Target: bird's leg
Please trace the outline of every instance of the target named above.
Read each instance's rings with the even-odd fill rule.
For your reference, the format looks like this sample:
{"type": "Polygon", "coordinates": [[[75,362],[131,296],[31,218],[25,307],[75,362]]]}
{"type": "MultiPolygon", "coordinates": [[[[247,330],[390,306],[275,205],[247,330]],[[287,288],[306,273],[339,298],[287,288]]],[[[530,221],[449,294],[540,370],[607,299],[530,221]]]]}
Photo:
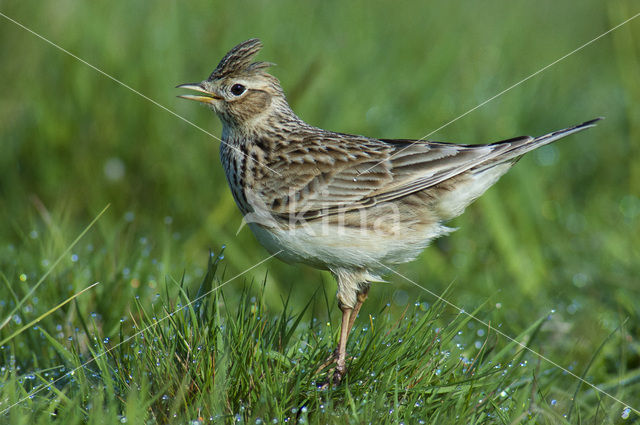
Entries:
{"type": "Polygon", "coordinates": [[[331,354],[325,361],[325,362],[320,365],[316,371],[318,373],[333,363],[337,363],[339,355],[339,349],[342,343],[343,337],[345,340],[344,346],[345,348],[345,354],[346,352],[346,340],[348,337],[348,333],[345,329],[345,324],[350,323],[350,315],[353,313],[348,313],[354,309],[344,307],[339,301],[339,307],[342,312],[342,317],[340,339],[338,347],[331,354]]]}
{"type": "Polygon", "coordinates": [[[339,303],[339,306],[342,312],[342,318],[340,338],[338,347],[323,364],[319,366],[315,373],[318,373],[332,363],[336,363],[336,368],[334,372],[334,383],[339,383],[346,372],[346,344],[356,318],[362,306],[368,295],[369,287],[367,287],[357,294],[357,302],[353,308],[348,308],[339,303]]]}
{"type": "Polygon", "coordinates": [[[354,308],[341,305],[342,315],[341,332],[337,351],[336,366],[333,377],[334,384],[339,384],[346,372],[346,348],[350,327],[352,313],[354,313],[354,308]]]}
{"type": "Polygon", "coordinates": [[[364,288],[357,296],[357,302],[351,314],[349,319],[348,334],[350,334],[357,316],[364,302],[367,298],[369,290],[369,287],[364,288]]]}

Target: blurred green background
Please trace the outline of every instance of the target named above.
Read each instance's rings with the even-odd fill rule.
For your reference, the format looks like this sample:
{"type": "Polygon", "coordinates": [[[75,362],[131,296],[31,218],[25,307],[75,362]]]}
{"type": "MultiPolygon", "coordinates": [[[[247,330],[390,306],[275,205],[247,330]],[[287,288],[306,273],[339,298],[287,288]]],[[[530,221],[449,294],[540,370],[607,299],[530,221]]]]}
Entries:
{"type": "MultiPolygon", "coordinates": [[[[308,123],[332,130],[386,138],[420,138],[639,12],[638,3],[630,0],[566,2],[439,1],[417,2],[326,1],[307,4],[299,1],[87,2],[26,0],[0,3],[1,12],[207,131],[220,136],[221,125],[210,110],[176,98],[176,84],[204,80],[227,50],[247,38],[259,37],[265,45],[258,59],[278,63],[271,71],[280,80],[294,110],[308,123]]],[[[207,252],[225,244],[226,277],[231,277],[268,256],[247,228],[235,235],[242,219],[229,192],[217,152],[219,142],[11,22],[0,17],[0,268],[4,282],[20,295],[26,293],[82,229],[109,203],[108,211],[38,289],[23,322],[97,280],[102,283],[79,300],[82,310],[98,312],[108,334],[136,296],[150,300],[169,276],[195,288],[205,268],[207,252]]],[[[536,136],[599,116],[607,117],[597,127],[525,156],[516,167],[451,225],[460,229],[427,249],[418,261],[398,267],[399,272],[439,295],[451,283],[449,301],[469,311],[484,303],[479,316],[515,336],[538,318],[555,310],[538,348],[565,367],[583,368],[599,344],[624,321],[625,364],[620,364],[620,344],[609,347],[592,370],[596,382],[640,365],[640,18],[623,26],[430,136],[432,140],[482,144],[525,134],[536,136]]],[[[272,260],[242,277],[246,281],[267,279],[267,300],[274,311],[288,294],[301,305],[322,287],[333,302],[335,284],[327,273],[272,260]]],[[[433,295],[392,274],[388,284],[375,284],[364,312],[378,311],[386,302],[398,313],[415,301],[434,302],[433,295]]],[[[240,278],[225,287],[229,295],[243,287],[240,278]]],[[[0,304],[5,315],[11,303],[8,294],[0,304]]],[[[75,312],[71,309],[56,313],[71,320],[75,312]]],[[[323,315],[322,300],[311,314],[323,315]]]]}

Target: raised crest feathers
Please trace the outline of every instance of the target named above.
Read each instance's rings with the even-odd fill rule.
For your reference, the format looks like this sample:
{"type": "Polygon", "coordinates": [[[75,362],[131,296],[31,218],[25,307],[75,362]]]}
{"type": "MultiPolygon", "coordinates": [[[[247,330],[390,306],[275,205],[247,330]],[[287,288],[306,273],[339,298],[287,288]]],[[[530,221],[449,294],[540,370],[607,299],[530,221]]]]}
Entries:
{"type": "Polygon", "coordinates": [[[243,42],[232,48],[223,58],[210,76],[209,80],[219,79],[234,73],[251,73],[270,66],[274,64],[267,62],[252,62],[253,57],[260,51],[263,46],[261,40],[254,38],[243,42]]]}

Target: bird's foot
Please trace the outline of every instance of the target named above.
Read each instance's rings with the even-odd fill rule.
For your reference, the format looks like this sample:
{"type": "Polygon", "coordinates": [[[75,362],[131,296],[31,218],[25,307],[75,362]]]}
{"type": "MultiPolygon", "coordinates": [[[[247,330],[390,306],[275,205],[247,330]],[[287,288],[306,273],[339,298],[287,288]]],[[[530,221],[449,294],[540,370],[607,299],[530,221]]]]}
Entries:
{"type": "MultiPolygon", "coordinates": [[[[332,352],[320,366],[316,369],[315,374],[318,374],[324,370],[328,367],[331,366],[337,362],[338,353],[337,349],[332,352]]],[[[326,377],[322,378],[321,380],[317,382],[317,387],[322,390],[328,389],[331,383],[329,376],[331,372],[336,366],[332,366],[329,370],[326,377]]]]}
{"type": "Polygon", "coordinates": [[[318,382],[318,388],[323,389],[327,389],[332,384],[335,386],[339,385],[346,374],[346,370],[345,359],[340,359],[340,358],[337,348],[318,368],[315,373],[318,374],[330,366],[332,367],[327,371],[327,375],[325,378],[318,382]]]}
{"type": "Polygon", "coordinates": [[[319,381],[318,380],[317,385],[318,389],[323,390],[327,390],[331,386],[336,387],[340,385],[347,371],[341,371],[334,367],[332,376],[330,373],[325,377],[319,381]]]}
{"type": "Polygon", "coordinates": [[[315,372],[315,374],[318,374],[329,366],[337,362],[338,354],[338,352],[336,348],[330,355],[329,355],[323,363],[319,366],[315,372]]]}
{"type": "Polygon", "coordinates": [[[346,367],[338,365],[337,365],[333,373],[332,381],[335,386],[338,386],[341,382],[346,373],[346,367]]]}

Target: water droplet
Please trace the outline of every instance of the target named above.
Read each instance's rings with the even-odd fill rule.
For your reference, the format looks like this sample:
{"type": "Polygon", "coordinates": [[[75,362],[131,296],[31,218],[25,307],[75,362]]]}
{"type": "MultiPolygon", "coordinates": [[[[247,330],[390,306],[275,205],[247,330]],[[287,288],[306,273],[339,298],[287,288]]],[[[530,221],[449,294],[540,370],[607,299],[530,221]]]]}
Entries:
{"type": "Polygon", "coordinates": [[[552,399],[550,403],[553,407],[554,406],[557,404],[557,400],[553,399],[552,399]]]}
{"type": "Polygon", "coordinates": [[[27,279],[27,275],[23,273],[19,275],[19,279],[21,282],[25,282],[27,279]]]}
{"type": "Polygon", "coordinates": [[[625,407],[622,412],[621,417],[623,419],[627,419],[629,418],[631,409],[629,407],[625,407]]]}

